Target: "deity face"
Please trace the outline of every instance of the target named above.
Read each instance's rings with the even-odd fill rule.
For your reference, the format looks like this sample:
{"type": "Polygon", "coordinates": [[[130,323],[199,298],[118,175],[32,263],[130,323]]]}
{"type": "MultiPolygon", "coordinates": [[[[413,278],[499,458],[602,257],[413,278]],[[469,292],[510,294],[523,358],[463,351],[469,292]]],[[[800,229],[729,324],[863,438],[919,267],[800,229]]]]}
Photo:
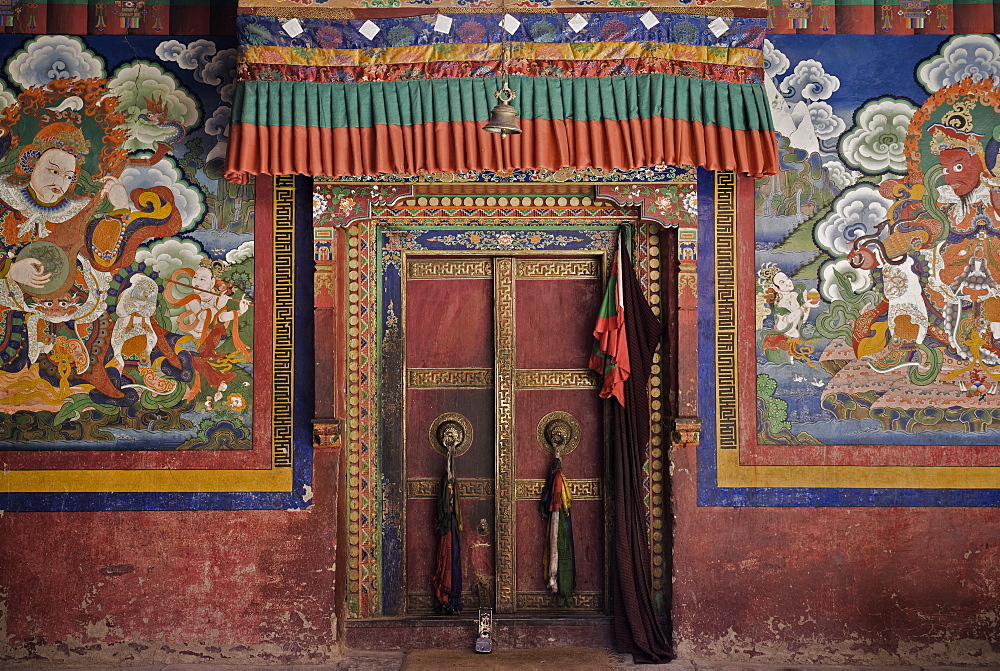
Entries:
{"type": "Polygon", "coordinates": [[[942,167],[944,180],[954,191],[957,196],[964,196],[971,192],[979,183],[981,175],[984,170],[984,164],[979,156],[959,148],[941,150],[939,157],[939,161],[942,167]]]}
{"type": "Polygon", "coordinates": [[[779,271],[775,275],[773,279],[773,284],[778,291],[787,292],[794,290],[794,285],[791,279],[783,272],[779,271]]]}
{"type": "Polygon", "coordinates": [[[209,268],[202,266],[197,269],[194,274],[191,281],[192,285],[195,289],[208,291],[214,287],[214,276],[209,268]]]}
{"type": "Polygon", "coordinates": [[[43,204],[55,203],[62,199],[75,181],[78,166],[76,160],[72,154],[60,149],[53,148],[45,151],[38,160],[29,180],[29,185],[36,198],[43,204]]]}

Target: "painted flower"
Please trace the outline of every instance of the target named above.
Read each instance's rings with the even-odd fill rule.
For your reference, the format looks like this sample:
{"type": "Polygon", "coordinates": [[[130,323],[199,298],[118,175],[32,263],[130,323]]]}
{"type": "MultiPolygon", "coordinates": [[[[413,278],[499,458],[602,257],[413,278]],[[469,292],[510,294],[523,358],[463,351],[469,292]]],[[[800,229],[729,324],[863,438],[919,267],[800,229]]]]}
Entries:
{"type": "Polygon", "coordinates": [[[348,197],[344,197],[340,199],[338,204],[341,214],[345,215],[350,213],[353,209],[355,205],[355,199],[348,197]]]}
{"type": "Polygon", "coordinates": [[[246,402],[243,396],[237,393],[231,393],[227,399],[227,404],[230,409],[238,412],[243,411],[246,407],[246,402]]]}
{"type": "Polygon", "coordinates": [[[507,233],[501,233],[497,235],[497,242],[500,246],[507,247],[511,246],[514,242],[514,238],[511,234],[507,233]]]}
{"type": "Polygon", "coordinates": [[[698,199],[696,190],[692,189],[691,191],[684,195],[682,203],[683,209],[690,214],[695,215],[698,213],[698,199]]]}
{"type": "Polygon", "coordinates": [[[313,202],[313,210],[314,216],[319,216],[325,213],[328,207],[328,199],[320,193],[314,193],[313,202]]]}

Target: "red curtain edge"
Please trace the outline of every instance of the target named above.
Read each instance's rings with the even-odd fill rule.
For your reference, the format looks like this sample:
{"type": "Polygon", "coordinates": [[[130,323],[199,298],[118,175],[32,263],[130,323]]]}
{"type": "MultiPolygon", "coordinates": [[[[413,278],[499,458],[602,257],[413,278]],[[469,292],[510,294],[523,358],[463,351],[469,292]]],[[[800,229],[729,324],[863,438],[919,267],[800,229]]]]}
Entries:
{"type": "Polygon", "coordinates": [[[251,174],[298,174],[335,177],[386,174],[409,174],[487,170],[504,173],[513,169],[536,170],[556,170],[562,168],[635,169],[656,165],[683,165],[744,173],[753,178],[776,174],[779,169],[775,134],[768,130],[736,130],[712,124],[656,117],[647,120],[595,121],[520,119],[521,134],[504,138],[482,131],[480,122],[437,122],[410,127],[382,125],[366,128],[310,128],[299,126],[268,127],[234,122],[230,129],[225,178],[232,183],[247,183],[251,174]]]}

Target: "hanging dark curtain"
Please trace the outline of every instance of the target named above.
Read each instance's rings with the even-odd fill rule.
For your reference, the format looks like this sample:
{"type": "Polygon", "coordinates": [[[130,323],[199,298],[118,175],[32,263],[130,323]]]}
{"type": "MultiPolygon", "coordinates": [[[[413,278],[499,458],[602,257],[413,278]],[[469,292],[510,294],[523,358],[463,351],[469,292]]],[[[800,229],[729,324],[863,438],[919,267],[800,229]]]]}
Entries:
{"type": "Polygon", "coordinates": [[[625,381],[625,405],[612,402],[613,440],[612,452],[613,484],[614,544],[613,591],[615,640],[619,650],[632,653],[639,661],[657,662],[670,658],[672,650],[654,609],[647,524],[642,485],[649,435],[648,384],[654,353],[660,341],[662,328],[646,301],[638,281],[627,249],[622,246],[622,284],[626,335],[632,375],[625,381]]]}

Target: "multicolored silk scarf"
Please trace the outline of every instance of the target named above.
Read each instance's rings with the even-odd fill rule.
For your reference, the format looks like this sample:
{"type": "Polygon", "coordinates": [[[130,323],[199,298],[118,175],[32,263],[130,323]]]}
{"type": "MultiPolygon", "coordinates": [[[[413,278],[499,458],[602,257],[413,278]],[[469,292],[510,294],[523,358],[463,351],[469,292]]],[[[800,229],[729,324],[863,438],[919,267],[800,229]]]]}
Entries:
{"type": "Polygon", "coordinates": [[[432,579],[432,586],[435,594],[434,609],[437,614],[459,614],[463,607],[461,598],[462,590],[461,552],[460,533],[462,529],[461,514],[457,486],[454,471],[454,455],[450,451],[447,457],[446,473],[442,480],[437,509],[437,522],[439,541],[436,569],[432,579]]]}
{"type": "Polygon", "coordinates": [[[303,32],[293,38],[283,26],[288,19],[245,14],[239,17],[240,62],[230,137],[227,178],[236,182],[252,174],[371,175],[382,173],[431,173],[473,170],[556,169],[564,167],[631,168],[660,164],[693,165],[763,175],[776,173],[777,161],[773,127],[761,82],[765,19],[661,12],[596,12],[580,14],[513,14],[517,27],[512,34],[500,27],[500,14],[458,14],[445,34],[435,29],[437,14],[364,20],[298,19],[303,32]],[[480,130],[490,113],[505,68],[523,134],[504,138],[480,130]]]}
{"type": "Polygon", "coordinates": [[[559,605],[566,607],[571,606],[571,598],[575,583],[575,562],[571,514],[572,495],[567,481],[562,471],[561,459],[557,456],[553,461],[550,473],[542,490],[540,509],[543,516],[547,519],[546,548],[544,563],[547,589],[558,596],[559,605]]]}

